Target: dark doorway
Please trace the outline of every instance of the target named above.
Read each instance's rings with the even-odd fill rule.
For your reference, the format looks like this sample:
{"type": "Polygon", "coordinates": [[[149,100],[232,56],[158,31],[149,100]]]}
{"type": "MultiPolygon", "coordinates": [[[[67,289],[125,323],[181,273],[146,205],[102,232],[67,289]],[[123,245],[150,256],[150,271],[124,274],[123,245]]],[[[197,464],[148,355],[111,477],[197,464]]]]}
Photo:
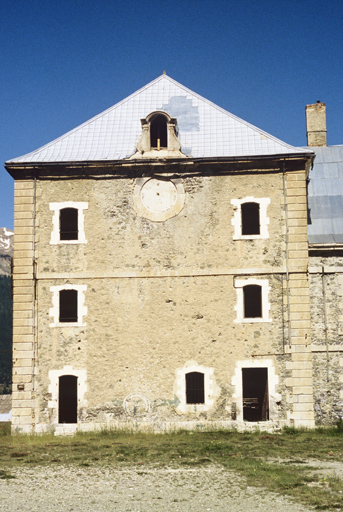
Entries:
{"type": "Polygon", "coordinates": [[[166,118],[162,115],[157,115],[151,122],[150,128],[151,144],[151,148],[156,148],[158,149],[163,148],[167,148],[167,122],[166,118]]]}
{"type": "Polygon", "coordinates": [[[242,371],[243,397],[243,420],[252,422],[269,420],[269,408],[268,385],[268,368],[243,368],[242,371]]]}
{"type": "Polygon", "coordinates": [[[262,290],[261,286],[257,285],[247,285],[243,287],[244,303],[244,318],[262,318],[262,290]]]}
{"type": "Polygon", "coordinates": [[[74,208],[65,208],[60,210],[60,240],[78,240],[78,210],[74,208]]]}
{"type": "Polygon", "coordinates": [[[241,204],[242,224],[242,235],[260,235],[260,220],[259,203],[249,202],[241,204]]]}
{"type": "Polygon", "coordinates": [[[190,372],[185,375],[186,381],[186,404],[204,404],[204,374],[199,372],[190,372]]]}
{"type": "Polygon", "coordinates": [[[59,423],[77,423],[77,377],[70,375],[64,375],[59,378],[59,399],[58,403],[59,411],[59,423]]]}
{"type": "Polygon", "coordinates": [[[61,290],[59,294],[59,322],[78,322],[78,311],[77,294],[78,294],[77,290],[61,290]]]}

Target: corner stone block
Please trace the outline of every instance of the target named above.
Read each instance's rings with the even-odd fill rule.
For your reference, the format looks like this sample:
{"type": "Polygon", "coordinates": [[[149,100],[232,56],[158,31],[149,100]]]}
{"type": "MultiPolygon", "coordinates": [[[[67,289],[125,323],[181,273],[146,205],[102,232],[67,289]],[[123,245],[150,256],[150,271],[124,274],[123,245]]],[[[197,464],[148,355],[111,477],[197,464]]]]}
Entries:
{"type": "Polygon", "coordinates": [[[296,420],[301,423],[304,420],[313,420],[314,422],[314,415],[313,410],[309,411],[304,411],[298,412],[300,411],[295,412],[294,411],[292,415],[295,421],[296,420]]]}
{"type": "MultiPolygon", "coordinates": [[[[31,414],[31,409],[34,408],[38,407],[38,400],[36,399],[27,399],[29,400],[20,399],[15,402],[14,406],[16,409],[16,410],[20,409],[21,410],[29,410],[29,414],[31,414]]],[[[24,413],[21,415],[25,415],[24,413]]]]}
{"type": "Polygon", "coordinates": [[[27,407],[22,407],[24,408],[14,406],[13,409],[13,416],[17,417],[24,416],[28,417],[31,416],[32,409],[27,407]]]}
{"type": "Polygon", "coordinates": [[[25,391],[26,389],[26,383],[31,383],[32,381],[32,376],[30,372],[30,374],[22,375],[17,375],[14,373],[12,378],[13,382],[13,384],[25,384],[25,391]]]}
{"type": "Polygon", "coordinates": [[[31,433],[32,429],[32,420],[31,409],[30,411],[30,415],[25,416],[23,415],[13,416],[12,419],[12,432],[16,432],[16,428],[14,427],[18,426],[20,427],[22,426],[27,427],[28,430],[24,430],[26,431],[24,432],[31,433]]]}

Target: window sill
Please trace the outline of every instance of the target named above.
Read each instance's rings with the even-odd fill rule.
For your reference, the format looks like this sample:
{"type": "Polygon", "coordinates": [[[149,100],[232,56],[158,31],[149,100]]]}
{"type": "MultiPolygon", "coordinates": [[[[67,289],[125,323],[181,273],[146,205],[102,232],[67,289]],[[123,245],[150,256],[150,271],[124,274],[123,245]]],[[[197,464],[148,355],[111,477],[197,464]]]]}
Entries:
{"type": "Polygon", "coordinates": [[[74,245],[87,244],[87,240],[60,240],[56,241],[50,241],[50,245],[74,245]]]}
{"type": "Polygon", "coordinates": [[[263,235],[259,234],[261,235],[247,235],[233,236],[232,240],[250,240],[263,239],[267,239],[270,237],[267,235],[263,235]]]}
{"type": "Polygon", "coordinates": [[[235,319],[234,322],[237,323],[265,323],[272,322],[272,319],[270,318],[245,318],[241,319],[235,319]]]}
{"type": "Polygon", "coordinates": [[[195,414],[201,412],[207,412],[210,408],[211,405],[206,403],[202,404],[186,404],[184,403],[179,405],[177,408],[178,411],[185,414],[191,414],[191,413],[195,414]]]}
{"type": "Polygon", "coordinates": [[[85,323],[79,322],[58,322],[54,323],[52,323],[51,322],[50,327],[85,327],[86,325],[85,323]]]}

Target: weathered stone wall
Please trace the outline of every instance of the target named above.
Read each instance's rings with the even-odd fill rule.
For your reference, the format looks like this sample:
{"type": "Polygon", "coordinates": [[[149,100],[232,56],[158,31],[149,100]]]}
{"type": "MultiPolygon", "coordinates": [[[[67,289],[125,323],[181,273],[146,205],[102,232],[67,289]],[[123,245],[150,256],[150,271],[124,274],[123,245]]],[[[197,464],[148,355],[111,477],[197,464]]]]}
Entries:
{"type": "Polygon", "coordinates": [[[281,173],[256,173],[178,178],[185,195],[181,211],[164,221],[152,221],[140,214],[134,199],[136,182],[130,178],[54,180],[37,180],[35,247],[37,290],[37,323],[33,326],[37,336],[37,346],[30,362],[35,368],[34,391],[40,399],[35,411],[34,428],[39,431],[58,423],[58,377],[70,374],[78,377],[79,419],[83,424],[138,420],[157,428],[168,423],[199,421],[242,422],[241,367],[268,367],[270,395],[270,418],[273,424],[313,425],[312,367],[309,325],[310,321],[307,272],[306,191],[306,171],[287,174],[285,182],[281,173]],[[230,201],[251,197],[270,201],[267,207],[267,238],[234,239],[234,206],[230,201]],[[52,203],[65,203],[69,200],[83,205],[85,243],[70,244],[52,243],[53,219],[52,203]],[[61,285],[84,286],[84,313],[81,326],[53,325],[53,287],[61,285]],[[262,321],[237,322],[238,283],[252,278],[267,282],[266,311],[262,321]],[[186,370],[205,373],[205,405],[184,404],[186,370]]]}
{"type": "MultiPolygon", "coordinates": [[[[231,419],[232,388],[231,383],[237,361],[258,358],[268,358],[273,360],[277,375],[284,375],[284,361],[275,355],[283,353],[282,309],[282,289],[279,276],[270,277],[271,292],[270,297],[272,322],[239,324],[234,322],[236,315],[232,307],[236,301],[236,293],[233,284],[233,276],[199,276],[191,277],[88,279],[85,295],[88,310],[84,327],[49,328],[50,319],[47,314],[41,316],[39,324],[39,395],[47,396],[49,381],[49,370],[62,368],[67,365],[87,369],[87,406],[83,412],[83,417],[88,420],[93,419],[97,410],[101,414],[105,403],[110,402],[122,406],[125,398],[132,394],[142,394],[151,402],[154,412],[167,420],[176,420],[181,414],[177,408],[181,398],[177,392],[177,371],[190,366],[213,368],[213,389],[214,405],[201,414],[203,418],[231,419]]],[[[57,281],[43,281],[38,290],[41,311],[48,311],[51,304],[50,285],[57,281]]],[[[43,399],[40,405],[44,417],[46,404],[43,399]]],[[[194,416],[193,411],[188,417],[194,416]]]]}
{"type": "Polygon", "coordinates": [[[330,255],[323,253],[322,255],[310,256],[310,285],[311,307],[311,328],[314,378],[314,394],[316,422],[320,424],[333,424],[343,417],[343,381],[342,377],[343,357],[343,257],[334,253],[330,255]]]}
{"type": "Polygon", "coordinates": [[[284,218],[280,208],[283,203],[282,177],[277,174],[262,174],[249,177],[235,176],[188,178],[183,181],[186,197],[185,205],[180,214],[164,222],[153,222],[136,214],[133,203],[135,180],[127,179],[55,181],[40,182],[42,193],[38,204],[40,227],[38,271],[40,275],[56,273],[68,276],[72,273],[91,277],[95,274],[103,275],[127,272],[142,272],[153,275],[174,271],[191,274],[193,270],[205,272],[211,270],[216,272],[242,268],[242,260],[244,269],[265,269],[275,271],[283,264],[284,252],[284,218]],[[269,239],[243,240],[233,240],[233,227],[231,223],[234,210],[229,200],[246,196],[267,197],[272,201],[268,207],[269,227],[269,239]],[[85,213],[85,232],[87,244],[73,245],[51,245],[52,213],[49,209],[49,202],[81,201],[90,203],[85,213]]]}

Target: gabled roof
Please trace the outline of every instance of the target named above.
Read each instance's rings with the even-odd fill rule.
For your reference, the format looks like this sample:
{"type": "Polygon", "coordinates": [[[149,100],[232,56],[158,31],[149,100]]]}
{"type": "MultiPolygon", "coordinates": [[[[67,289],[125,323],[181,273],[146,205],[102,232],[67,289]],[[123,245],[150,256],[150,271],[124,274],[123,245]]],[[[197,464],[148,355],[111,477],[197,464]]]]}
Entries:
{"type": "Polygon", "coordinates": [[[343,145],[336,146],[312,147],[308,149],[314,150],[316,155],[313,166],[310,172],[310,180],[308,190],[308,203],[309,213],[308,238],[310,244],[343,244],[343,145]]]}
{"type": "Polygon", "coordinates": [[[154,111],[163,111],[177,119],[177,123],[182,154],[195,158],[283,155],[298,153],[309,153],[306,149],[292,147],[228,112],[206,99],[193,92],[164,74],[107,110],[55,140],[33,152],[7,162],[7,164],[14,163],[80,162],[89,161],[113,161],[129,158],[135,153],[137,144],[141,136],[142,129],[140,120],[154,111]]]}

